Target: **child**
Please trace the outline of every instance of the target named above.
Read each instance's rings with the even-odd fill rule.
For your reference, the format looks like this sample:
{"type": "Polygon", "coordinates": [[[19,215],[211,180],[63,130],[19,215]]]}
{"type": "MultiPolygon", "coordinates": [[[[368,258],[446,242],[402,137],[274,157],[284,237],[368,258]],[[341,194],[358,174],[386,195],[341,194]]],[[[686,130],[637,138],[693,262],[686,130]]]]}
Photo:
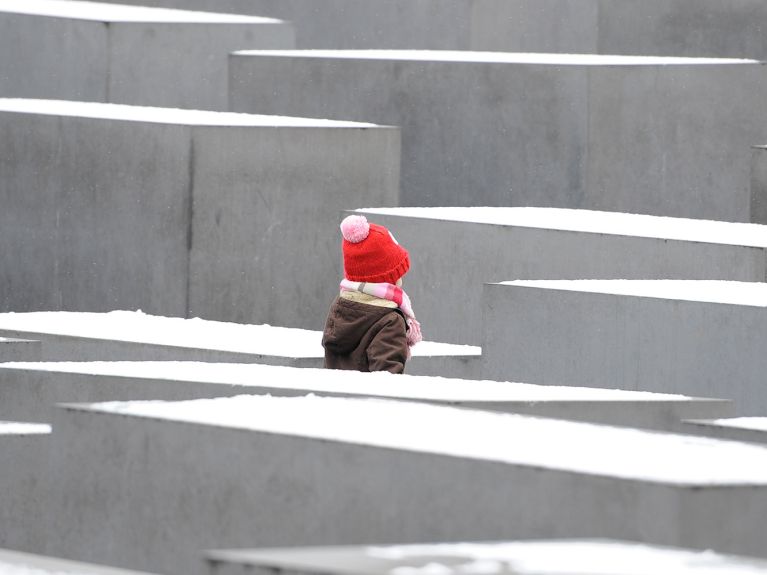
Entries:
{"type": "Polygon", "coordinates": [[[331,306],[323,335],[322,344],[325,349],[325,368],[365,371],[388,371],[394,373],[403,373],[406,361],[410,358],[410,348],[421,340],[420,326],[413,313],[409,298],[401,288],[401,279],[410,268],[409,253],[400,246],[385,227],[370,223],[362,215],[350,215],[340,225],[343,237],[342,246],[345,278],[341,283],[341,292],[331,306]]]}

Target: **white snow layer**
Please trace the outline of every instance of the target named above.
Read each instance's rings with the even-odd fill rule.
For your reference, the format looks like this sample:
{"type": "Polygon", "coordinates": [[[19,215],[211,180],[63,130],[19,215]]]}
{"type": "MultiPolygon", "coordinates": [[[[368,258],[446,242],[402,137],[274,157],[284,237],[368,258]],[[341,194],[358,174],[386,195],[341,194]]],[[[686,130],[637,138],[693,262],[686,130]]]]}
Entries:
{"type": "Polygon", "coordinates": [[[391,400],[334,398],[310,396],[290,397],[252,396],[171,402],[153,401],[109,402],[80,408],[93,411],[256,431],[472,459],[492,461],[521,466],[660,483],[694,486],[719,485],[767,485],[767,448],[751,444],[523,416],[391,400]]]}
{"type": "MultiPolygon", "coordinates": [[[[285,127],[320,128],[363,128],[380,127],[373,124],[332,120],[226,112],[222,112],[104,103],[38,99],[0,98],[0,112],[19,113],[54,116],[65,116],[111,120],[192,126],[285,127]]],[[[58,2],[63,0],[52,0],[58,2]]]]}
{"type": "Polygon", "coordinates": [[[71,0],[64,2],[60,0],[0,0],[0,12],[4,12],[62,18],[106,22],[204,23],[215,24],[262,24],[283,23],[278,19],[229,14],[127,5],[71,0]]]}
{"type": "Polygon", "coordinates": [[[687,575],[767,575],[767,561],[715,553],[711,551],[698,551],[605,540],[548,540],[482,544],[469,543],[360,548],[361,552],[370,557],[386,559],[399,563],[398,567],[386,571],[382,570],[380,575],[426,575],[425,567],[407,566],[408,561],[420,564],[419,558],[435,557],[434,565],[441,565],[440,559],[449,561],[442,571],[451,575],[483,575],[515,573],[521,575],[655,575],[664,574],[687,575]]]}
{"type": "Polygon", "coordinates": [[[568,66],[647,66],[670,65],[750,64],[761,64],[758,60],[744,59],[637,56],[625,56],[582,54],[521,53],[469,51],[431,50],[377,50],[244,50],[233,52],[239,56],[255,56],[338,59],[361,59],[419,61],[525,64],[568,66]]]}
{"type": "MultiPolygon", "coordinates": [[[[182,348],[201,349],[293,358],[316,358],[325,356],[321,341],[322,334],[318,331],[262,325],[253,325],[203,320],[198,318],[188,319],[147,315],[139,311],[114,311],[109,313],[58,312],[0,313],[0,330],[30,334],[63,336],[112,341],[120,341],[182,348]]],[[[431,342],[421,342],[413,348],[413,356],[477,356],[482,353],[479,347],[431,342]]]]}
{"type": "Polygon", "coordinates": [[[767,432],[767,417],[751,417],[726,418],[699,422],[700,423],[721,427],[732,428],[754,431],[767,432]]]}
{"type": "MultiPolygon", "coordinates": [[[[14,422],[0,421],[0,436],[7,435],[30,435],[49,434],[52,430],[51,426],[46,424],[38,424],[18,422],[14,422]]],[[[1,569],[0,573],[4,573],[1,569]]]]}
{"type": "Polygon", "coordinates": [[[0,371],[9,369],[141,379],[201,382],[213,384],[250,386],[261,388],[302,390],[307,392],[344,394],[415,400],[453,402],[581,402],[678,402],[691,401],[688,396],[582,387],[536,385],[522,383],[452,379],[430,376],[395,375],[384,372],[368,373],[320,369],[304,369],[256,364],[235,364],[179,362],[13,362],[0,364],[0,371]]]}
{"type": "Polygon", "coordinates": [[[574,209],[523,207],[444,207],[424,208],[414,207],[410,208],[368,208],[355,211],[360,213],[494,225],[557,230],[695,242],[767,248],[767,226],[763,225],[635,214],[574,209]]]}
{"type": "Polygon", "coordinates": [[[641,297],[674,300],[762,307],[767,307],[767,284],[759,282],[747,282],[708,280],[531,280],[533,281],[518,280],[514,281],[500,282],[498,285],[554,290],[641,297]]]}

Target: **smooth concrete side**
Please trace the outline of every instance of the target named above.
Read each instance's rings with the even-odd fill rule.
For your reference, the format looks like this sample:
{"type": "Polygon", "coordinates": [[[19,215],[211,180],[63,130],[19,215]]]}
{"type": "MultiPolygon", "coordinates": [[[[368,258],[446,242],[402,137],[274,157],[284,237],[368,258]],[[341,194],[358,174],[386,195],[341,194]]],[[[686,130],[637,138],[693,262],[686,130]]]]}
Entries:
{"type": "Polygon", "coordinates": [[[764,114],[767,77],[761,64],[635,65],[532,64],[470,61],[413,61],[390,59],[383,55],[374,59],[317,55],[271,55],[260,53],[230,55],[230,108],[235,111],[358,120],[402,126],[401,205],[436,206],[474,205],[568,207],[735,221],[750,221],[749,146],[767,137],[767,128],[752,120],[764,114]]]}
{"type": "Polygon", "coordinates": [[[491,379],[518,380],[541,384],[574,385],[685,394],[703,397],[732,398],[738,415],[764,415],[767,411],[767,393],[764,386],[764,375],[767,371],[767,356],[763,351],[767,341],[767,308],[698,302],[490,284],[483,289],[483,316],[485,339],[483,345],[483,376],[491,379]]]}
{"type": "Polygon", "coordinates": [[[767,146],[753,146],[751,156],[751,207],[752,221],[761,223],[767,221],[767,146]]]}
{"type": "Polygon", "coordinates": [[[194,141],[192,233],[190,258],[189,317],[323,330],[327,312],[343,275],[340,257],[341,240],[338,224],[338,212],[353,204],[396,206],[399,196],[400,133],[395,128],[313,128],[251,131],[222,128],[195,128],[194,141]]]}
{"type": "Polygon", "coordinates": [[[0,362],[21,361],[42,361],[42,342],[29,340],[4,338],[0,337],[0,362]]]}
{"type": "Polygon", "coordinates": [[[726,420],[718,422],[712,420],[698,419],[691,419],[682,422],[684,433],[692,434],[720,439],[767,445],[767,434],[764,430],[746,429],[727,424],[726,420]]]}
{"type": "Polygon", "coordinates": [[[0,202],[13,208],[0,211],[0,227],[3,244],[13,246],[0,254],[0,309],[7,311],[140,309],[182,317],[186,312],[190,198],[191,130],[183,126],[0,112],[0,202]]]}
{"type": "Polygon", "coordinates": [[[390,229],[400,243],[409,250],[413,264],[404,282],[424,332],[447,342],[482,345],[482,283],[520,279],[726,279],[765,282],[767,257],[764,248],[547,229],[482,224],[371,213],[365,213],[367,218],[390,229]]]}
{"type": "Polygon", "coordinates": [[[277,49],[294,47],[295,41],[293,26],[286,22],[240,24],[203,23],[104,22],[19,14],[0,11],[0,97],[65,99],[218,110],[225,110],[227,99],[226,55],[233,50],[252,48],[277,49]]]}
{"type": "MultiPolygon", "coordinates": [[[[312,378],[312,373],[285,373],[284,377],[293,383],[295,387],[270,386],[268,381],[259,381],[256,377],[248,385],[236,383],[219,383],[130,375],[107,375],[87,373],[87,367],[81,373],[0,367],[0,417],[32,422],[53,421],[56,404],[138,400],[165,400],[169,401],[257,394],[284,397],[304,396],[310,393],[331,397],[359,397],[364,391],[345,393],[341,391],[309,390],[301,387],[302,378],[312,378]]],[[[681,420],[728,417],[734,414],[732,403],[724,400],[692,398],[688,401],[654,400],[610,400],[588,399],[566,401],[543,398],[536,400],[528,399],[491,401],[475,400],[421,400],[428,403],[445,404],[474,409],[641,428],[674,431],[684,430],[681,420]]],[[[469,381],[465,381],[467,388],[473,384],[469,381]]],[[[415,384],[422,383],[417,380],[410,380],[415,384]]]]}
{"type": "Polygon", "coordinates": [[[612,537],[653,543],[763,556],[766,536],[761,527],[767,508],[764,487],[686,487],[557,471],[457,457],[283,435],[95,413],[69,408],[57,413],[53,452],[59,473],[54,488],[56,493],[67,492],[67,498],[59,497],[47,553],[176,575],[204,573],[200,555],[201,549],[264,546],[389,543],[548,537],[612,537]]]}
{"type": "Polygon", "coordinates": [[[0,434],[0,547],[34,552],[38,550],[49,533],[49,527],[52,521],[48,495],[50,477],[47,465],[49,461],[51,434],[0,434]]]}

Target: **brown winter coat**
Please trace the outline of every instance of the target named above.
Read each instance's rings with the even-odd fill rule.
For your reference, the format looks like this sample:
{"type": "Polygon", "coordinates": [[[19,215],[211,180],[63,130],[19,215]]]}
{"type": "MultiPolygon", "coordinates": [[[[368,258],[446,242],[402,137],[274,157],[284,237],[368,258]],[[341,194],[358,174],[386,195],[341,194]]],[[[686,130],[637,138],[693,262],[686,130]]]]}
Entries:
{"type": "Polygon", "coordinates": [[[353,301],[339,297],[332,303],[323,335],[322,344],[325,349],[325,368],[364,371],[388,371],[392,373],[403,373],[408,353],[406,322],[400,310],[353,301]]]}

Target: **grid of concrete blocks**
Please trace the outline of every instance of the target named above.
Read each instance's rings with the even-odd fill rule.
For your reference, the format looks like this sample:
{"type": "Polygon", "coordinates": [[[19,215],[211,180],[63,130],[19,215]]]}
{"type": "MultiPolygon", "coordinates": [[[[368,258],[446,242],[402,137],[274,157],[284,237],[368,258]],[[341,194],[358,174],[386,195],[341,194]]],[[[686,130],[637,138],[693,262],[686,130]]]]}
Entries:
{"type": "Polygon", "coordinates": [[[767,131],[766,6],[758,0],[388,0],[129,0],[99,3],[70,0],[0,0],[0,428],[0,574],[215,575],[279,572],[336,575],[416,575],[704,573],[767,574],[767,131]],[[413,267],[404,280],[427,339],[414,348],[405,375],[322,370],[321,329],[342,272],[338,223],[351,212],[387,226],[410,251],[413,267]]]}

